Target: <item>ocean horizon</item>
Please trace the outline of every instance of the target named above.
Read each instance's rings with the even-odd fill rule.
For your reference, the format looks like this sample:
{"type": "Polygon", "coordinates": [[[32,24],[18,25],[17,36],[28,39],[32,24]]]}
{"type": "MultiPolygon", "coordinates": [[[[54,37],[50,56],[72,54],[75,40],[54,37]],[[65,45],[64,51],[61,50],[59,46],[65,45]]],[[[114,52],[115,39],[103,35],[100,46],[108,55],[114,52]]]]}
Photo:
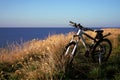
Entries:
{"type": "Polygon", "coordinates": [[[44,27],[46,28],[40,27],[34,27],[36,28],[32,27],[27,28],[29,27],[21,27],[23,28],[19,27],[15,28],[17,27],[8,28],[10,27],[5,28],[7,27],[3,28],[0,28],[0,47],[5,47],[10,44],[14,43],[18,43],[19,45],[19,43],[28,41],[34,39],[41,39],[41,40],[46,38],[50,35],[57,34],[64,34],[68,33],[72,31],[74,31],[74,29],[72,28],[62,28],[64,27],[60,28],[52,27],[46,27],[48,28],[44,27]]]}
{"type": "MultiPolygon", "coordinates": [[[[11,27],[13,28],[9,27],[4,27],[0,28],[0,48],[6,47],[8,45],[14,43],[18,43],[19,45],[19,43],[28,41],[34,39],[38,39],[42,40],[46,38],[50,35],[57,34],[66,34],[70,32],[77,31],[77,29],[70,27],[11,27]]],[[[97,27],[94,27],[95,30],[95,28],[97,29],[101,29],[97,27]]],[[[104,27],[104,28],[108,28],[108,27],[104,27]]],[[[116,27],[116,28],[120,28],[120,27],[116,27]]],[[[113,28],[111,27],[109,27],[109,28],[113,28]]]]}

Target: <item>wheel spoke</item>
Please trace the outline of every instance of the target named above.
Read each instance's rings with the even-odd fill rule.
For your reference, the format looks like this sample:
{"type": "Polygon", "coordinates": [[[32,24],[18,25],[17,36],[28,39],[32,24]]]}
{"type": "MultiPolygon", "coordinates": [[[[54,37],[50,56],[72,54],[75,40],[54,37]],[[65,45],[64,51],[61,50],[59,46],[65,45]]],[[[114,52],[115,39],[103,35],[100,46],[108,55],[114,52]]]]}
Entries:
{"type": "Polygon", "coordinates": [[[112,47],[111,43],[108,39],[104,39],[98,42],[97,43],[94,48],[92,53],[92,57],[94,61],[99,63],[100,64],[104,61],[106,61],[109,57],[111,53],[112,47]]]}

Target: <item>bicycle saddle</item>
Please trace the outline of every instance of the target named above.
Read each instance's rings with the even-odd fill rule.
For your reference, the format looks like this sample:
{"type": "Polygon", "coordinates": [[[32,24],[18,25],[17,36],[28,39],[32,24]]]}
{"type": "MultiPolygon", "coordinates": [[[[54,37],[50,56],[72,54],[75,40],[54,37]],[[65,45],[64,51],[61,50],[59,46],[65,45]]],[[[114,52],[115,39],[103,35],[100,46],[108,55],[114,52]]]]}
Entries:
{"type": "Polygon", "coordinates": [[[103,33],[103,30],[95,30],[95,32],[99,33],[103,33]]]}

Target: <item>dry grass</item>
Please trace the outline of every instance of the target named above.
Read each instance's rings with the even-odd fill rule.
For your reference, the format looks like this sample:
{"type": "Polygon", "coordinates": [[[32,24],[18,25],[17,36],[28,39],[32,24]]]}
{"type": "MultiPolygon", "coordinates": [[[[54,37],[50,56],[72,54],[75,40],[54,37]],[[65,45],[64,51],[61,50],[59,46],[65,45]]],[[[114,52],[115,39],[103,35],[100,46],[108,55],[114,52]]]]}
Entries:
{"type": "Polygon", "coordinates": [[[40,40],[34,39],[30,41],[24,43],[20,45],[16,44],[13,44],[6,48],[1,48],[0,53],[0,63],[7,63],[11,65],[12,67],[16,67],[16,66],[20,65],[23,67],[20,69],[16,69],[14,75],[16,76],[21,75],[23,79],[38,79],[36,78],[44,79],[48,79],[48,78],[52,79],[51,76],[57,72],[62,71],[63,67],[61,60],[60,60],[65,46],[69,41],[71,38],[73,33],[68,33],[70,34],[63,35],[63,34],[48,36],[48,38],[44,40],[40,40]]]}
{"type": "MultiPolygon", "coordinates": [[[[20,45],[18,44],[14,44],[10,45],[6,48],[1,48],[0,51],[0,63],[7,63],[11,64],[11,67],[15,67],[16,69],[16,66],[21,65],[22,67],[15,70],[13,74],[12,72],[12,76],[18,76],[22,78],[23,79],[54,79],[51,76],[57,72],[61,71],[63,68],[60,55],[62,54],[65,46],[70,40],[73,34],[74,33],[69,33],[65,35],[62,34],[49,36],[48,37],[48,38],[44,40],[33,39],[33,40],[26,42],[20,45]]],[[[118,39],[118,38],[120,34],[120,29],[105,29],[104,34],[110,33],[108,32],[112,33],[112,35],[108,37],[112,42],[114,47],[116,47],[119,45],[116,43],[120,43],[118,39]]],[[[94,37],[95,37],[95,33],[91,32],[87,32],[94,37]]],[[[3,71],[0,72],[3,73],[3,71]]]]}
{"type": "Polygon", "coordinates": [[[111,41],[113,45],[113,48],[117,48],[120,44],[119,45],[120,41],[119,42],[120,34],[120,29],[110,28],[108,29],[103,29],[105,30],[104,34],[106,34],[110,32],[112,35],[108,37],[111,41]]]}
{"type": "MultiPolygon", "coordinates": [[[[23,43],[22,45],[16,44],[9,45],[7,48],[1,48],[0,51],[0,62],[9,62],[11,63],[22,58],[28,54],[32,54],[36,53],[43,54],[48,54],[52,53],[52,54],[56,53],[55,54],[59,53],[60,50],[58,49],[62,49],[69,41],[73,34],[74,33],[70,33],[66,35],[60,34],[61,35],[56,35],[48,36],[48,38],[44,40],[40,40],[34,39],[30,41],[23,43]],[[55,52],[58,51],[57,53],[55,52]]],[[[120,29],[116,29],[112,28],[110,29],[104,29],[104,34],[106,34],[110,32],[112,35],[108,37],[108,38],[112,40],[114,48],[115,46],[116,48],[118,41],[118,37],[120,34],[120,29]]],[[[92,32],[88,32],[88,34],[89,34],[94,37],[95,37],[96,33],[92,32]]]]}
{"type": "Polygon", "coordinates": [[[53,35],[48,37],[47,39],[43,40],[34,39],[30,41],[23,43],[22,45],[14,44],[11,45],[6,48],[1,48],[0,53],[0,62],[9,62],[11,63],[15,61],[16,60],[18,60],[29,54],[34,54],[38,53],[36,54],[41,54],[45,55],[46,54],[48,55],[56,53],[56,51],[58,51],[57,54],[58,53],[60,48],[61,48],[66,44],[67,44],[72,35],[72,33],[70,33],[66,35],[61,34],[59,35],[53,35]]]}

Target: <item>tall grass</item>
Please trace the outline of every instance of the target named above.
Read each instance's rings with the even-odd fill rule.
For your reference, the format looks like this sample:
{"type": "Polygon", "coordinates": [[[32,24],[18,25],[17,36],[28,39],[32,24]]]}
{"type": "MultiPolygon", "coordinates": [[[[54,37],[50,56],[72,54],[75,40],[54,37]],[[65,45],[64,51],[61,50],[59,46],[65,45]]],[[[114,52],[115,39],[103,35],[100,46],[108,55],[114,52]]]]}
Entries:
{"type": "MultiPolygon", "coordinates": [[[[111,56],[109,61],[108,62],[108,63],[102,65],[103,68],[104,66],[104,69],[100,70],[98,70],[102,68],[96,66],[93,62],[88,59],[86,59],[83,55],[79,54],[76,56],[73,64],[74,64],[71,74],[69,76],[65,76],[64,73],[64,65],[61,59],[61,56],[66,45],[67,45],[71,38],[74,33],[69,33],[65,35],[61,34],[57,35],[52,35],[47,38],[43,40],[34,39],[30,41],[22,43],[23,44],[15,44],[9,45],[5,48],[1,48],[0,51],[0,79],[5,80],[3,79],[10,80],[46,80],[67,79],[79,78],[80,79],[95,79],[100,77],[100,74],[97,72],[101,71],[101,75],[102,73],[105,74],[101,76],[103,76],[102,79],[109,78],[105,76],[110,76],[106,74],[111,72],[108,72],[114,70],[115,70],[114,74],[110,74],[115,76],[113,77],[117,79],[119,78],[120,71],[118,67],[120,67],[120,66],[116,64],[120,63],[118,52],[119,54],[120,52],[120,45],[119,47],[120,41],[120,34],[119,29],[105,29],[104,35],[105,34],[111,31],[112,35],[109,37],[108,37],[112,42],[113,46],[113,50],[112,54],[116,53],[116,54],[111,56]],[[117,65],[114,67],[109,63],[113,63],[117,65]],[[105,67],[104,65],[105,65],[107,66],[105,67]],[[116,60],[117,59],[119,60],[116,60]]],[[[87,32],[93,36],[95,36],[95,33],[87,32]]],[[[82,52],[78,50],[77,53],[81,53],[82,52]]],[[[87,39],[86,37],[87,41],[90,41],[87,39]]],[[[78,47],[81,48],[81,46],[78,47]]]]}
{"type": "Polygon", "coordinates": [[[64,50],[64,47],[68,42],[72,35],[72,33],[68,33],[70,34],[63,35],[63,34],[48,36],[48,38],[44,40],[40,40],[34,39],[30,41],[24,43],[20,45],[16,44],[13,44],[6,48],[1,48],[0,55],[0,64],[1,78],[6,78],[5,75],[9,75],[11,79],[11,75],[12,76],[17,78],[18,77],[21,79],[38,79],[36,78],[45,79],[53,79],[52,75],[57,75],[57,71],[58,72],[62,71],[62,64],[61,60],[60,55],[62,55],[62,51],[64,50]],[[6,71],[10,68],[15,69],[15,70],[8,72],[10,71],[6,71]],[[12,73],[12,74],[9,73],[13,72],[12,73]]]}

